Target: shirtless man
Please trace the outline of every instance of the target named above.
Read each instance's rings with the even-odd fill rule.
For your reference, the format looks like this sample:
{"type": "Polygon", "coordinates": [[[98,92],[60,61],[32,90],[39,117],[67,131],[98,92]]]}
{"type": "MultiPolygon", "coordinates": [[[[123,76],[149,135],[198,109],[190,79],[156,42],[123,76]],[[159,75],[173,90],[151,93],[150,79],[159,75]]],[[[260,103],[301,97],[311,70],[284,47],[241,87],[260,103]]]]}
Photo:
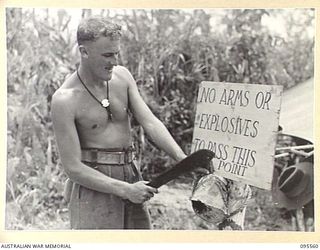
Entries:
{"type": "Polygon", "coordinates": [[[120,48],[121,27],[103,18],[93,17],[81,21],[78,27],[77,38],[80,54],[80,64],[77,71],[72,74],[55,93],[52,100],[52,117],[56,139],[62,164],[68,176],[72,182],[72,188],[69,207],[71,229],[151,229],[149,215],[144,202],[150,199],[158,190],[146,185],[133,161],[131,128],[128,114],[129,110],[155,143],[176,161],[182,160],[186,156],[165,127],[152,113],[141,97],[134,79],[130,73],[125,67],[117,65],[120,48]]]}

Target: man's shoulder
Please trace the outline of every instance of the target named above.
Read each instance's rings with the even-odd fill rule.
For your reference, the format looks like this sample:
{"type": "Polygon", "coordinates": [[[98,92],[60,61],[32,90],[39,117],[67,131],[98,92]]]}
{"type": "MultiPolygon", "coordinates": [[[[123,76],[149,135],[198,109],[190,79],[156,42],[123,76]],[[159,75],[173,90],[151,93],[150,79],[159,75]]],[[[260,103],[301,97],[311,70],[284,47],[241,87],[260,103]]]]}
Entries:
{"type": "Polygon", "coordinates": [[[124,66],[120,65],[118,65],[114,67],[115,74],[116,73],[121,73],[130,74],[129,70],[124,66]]]}
{"type": "Polygon", "coordinates": [[[73,76],[70,76],[55,92],[53,95],[52,100],[52,105],[71,105],[81,94],[81,89],[77,87],[76,81],[73,76]]]}
{"type": "Polygon", "coordinates": [[[126,67],[118,65],[119,66],[114,67],[114,72],[117,78],[121,80],[121,82],[123,82],[130,85],[130,84],[135,83],[135,82],[132,75],[128,69],[126,67]]]}

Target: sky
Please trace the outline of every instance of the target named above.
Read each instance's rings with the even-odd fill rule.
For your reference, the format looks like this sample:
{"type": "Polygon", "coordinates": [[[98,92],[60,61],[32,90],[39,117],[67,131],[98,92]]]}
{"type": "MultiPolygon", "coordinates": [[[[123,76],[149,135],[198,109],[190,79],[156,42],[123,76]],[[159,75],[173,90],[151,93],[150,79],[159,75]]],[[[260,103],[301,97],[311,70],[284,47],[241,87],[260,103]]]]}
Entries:
{"type": "MultiPolygon", "coordinates": [[[[284,17],[279,15],[278,17],[264,15],[262,19],[262,24],[266,26],[273,32],[278,34],[282,34],[285,33],[285,22],[284,17]]],[[[68,9],[64,9],[68,14],[72,16],[69,27],[72,29],[76,29],[77,26],[81,18],[81,13],[82,9],[74,9],[70,8],[68,9]]],[[[224,14],[224,9],[207,9],[207,12],[213,14],[211,18],[210,22],[213,27],[222,18],[224,14]]],[[[59,9],[51,8],[49,11],[50,15],[56,16],[57,13],[59,9]]],[[[95,15],[99,15],[101,11],[101,9],[92,9],[92,14],[95,15]]],[[[109,9],[112,16],[112,13],[123,12],[123,10],[121,9],[109,9]]],[[[40,15],[44,14],[43,9],[39,9],[36,13],[40,15]]],[[[189,13],[193,11],[193,9],[182,9],[187,13],[189,13]]],[[[288,9],[287,11],[293,11],[289,9],[288,9]]],[[[218,29],[220,28],[218,27],[214,27],[218,29]]]]}

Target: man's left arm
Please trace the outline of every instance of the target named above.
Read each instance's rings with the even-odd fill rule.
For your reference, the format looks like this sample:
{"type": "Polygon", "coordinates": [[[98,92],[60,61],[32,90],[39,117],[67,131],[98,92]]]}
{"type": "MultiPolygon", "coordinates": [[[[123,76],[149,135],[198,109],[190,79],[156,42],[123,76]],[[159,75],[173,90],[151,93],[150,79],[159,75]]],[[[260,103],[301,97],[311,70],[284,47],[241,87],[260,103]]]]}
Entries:
{"type": "Polygon", "coordinates": [[[122,76],[124,77],[128,84],[128,97],[131,111],[139,123],[144,129],[148,135],[157,146],[168,154],[177,161],[184,159],[186,155],[171,135],[165,126],[152,112],[146,104],[142,98],[138,90],[136,83],[131,74],[125,67],[120,67],[123,72],[122,76]]]}

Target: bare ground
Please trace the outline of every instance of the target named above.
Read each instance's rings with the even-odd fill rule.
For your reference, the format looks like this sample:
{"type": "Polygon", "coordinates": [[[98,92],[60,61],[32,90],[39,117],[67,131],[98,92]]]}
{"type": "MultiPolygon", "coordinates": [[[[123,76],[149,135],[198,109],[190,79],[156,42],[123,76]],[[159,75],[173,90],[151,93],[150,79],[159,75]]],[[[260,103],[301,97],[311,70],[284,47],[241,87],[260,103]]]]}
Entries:
{"type": "MultiPolygon", "coordinates": [[[[193,210],[190,199],[192,188],[192,183],[173,182],[163,186],[159,189],[159,193],[154,196],[148,203],[154,229],[173,230],[217,230],[216,226],[203,220],[196,215],[193,210]]],[[[247,207],[245,217],[244,230],[257,231],[291,231],[292,229],[289,219],[285,211],[275,207],[271,197],[270,192],[258,189],[253,189],[253,198],[247,207]]],[[[12,202],[7,204],[6,209],[6,229],[21,230],[64,230],[68,229],[68,212],[67,207],[57,211],[42,211],[36,216],[32,217],[28,216],[21,211],[17,205],[12,202]]]]}

